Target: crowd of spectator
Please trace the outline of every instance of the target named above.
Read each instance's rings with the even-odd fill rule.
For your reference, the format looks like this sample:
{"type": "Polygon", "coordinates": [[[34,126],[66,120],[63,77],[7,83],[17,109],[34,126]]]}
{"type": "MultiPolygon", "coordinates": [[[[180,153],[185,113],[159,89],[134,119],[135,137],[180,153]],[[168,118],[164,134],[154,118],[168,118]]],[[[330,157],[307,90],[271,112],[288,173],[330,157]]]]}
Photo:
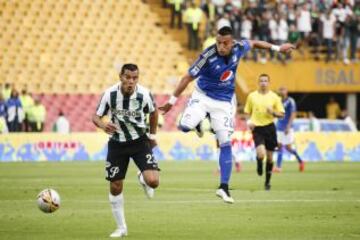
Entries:
{"type": "MultiPolygon", "coordinates": [[[[200,39],[202,37],[205,47],[214,42],[214,31],[218,25],[231,25],[236,39],[254,39],[267,41],[279,45],[285,42],[290,42],[296,45],[303,58],[305,49],[309,49],[314,60],[337,61],[342,61],[346,64],[357,62],[358,58],[360,27],[360,0],[348,0],[344,1],[328,0],[279,0],[275,1],[253,0],[203,0],[199,6],[193,0],[163,0],[163,6],[169,8],[171,12],[170,27],[183,29],[185,25],[188,36],[188,50],[200,50],[200,39]],[[206,17],[206,26],[201,27],[203,15],[206,17]],[[202,28],[205,32],[199,32],[202,28]]],[[[284,56],[280,54],[276,56],[272,53],[253,51],[248,58],[264,63],[268,60],[277,60],[284,62],[292,59],[290,55],[284,56]]]]}
{"type": "MultiPolygon", "coordinates": [[[[21,95],[10,83],[6,83],[2,86],[0,86],[0,133],[15,132],[40,132],[44,131],[44,126],[47,112],[45,106],[41,102],[40,98],[34,97],[29,93],[25,89],[21,91],[21,95]]],[[[67,132],[69,132],[69,123],[65,118],[62,112],[60,112],[59,119],[55,122],[54,127],[54,131],[63,132],[68,128],[67,132]]]]}

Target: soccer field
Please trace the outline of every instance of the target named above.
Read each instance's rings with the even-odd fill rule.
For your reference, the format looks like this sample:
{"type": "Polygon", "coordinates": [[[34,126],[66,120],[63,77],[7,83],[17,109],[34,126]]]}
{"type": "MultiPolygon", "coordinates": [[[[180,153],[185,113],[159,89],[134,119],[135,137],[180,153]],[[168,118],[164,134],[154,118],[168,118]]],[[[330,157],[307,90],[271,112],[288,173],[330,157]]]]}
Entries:
{"type": "MultiPolygon", "coordinates": [[[[216,162],[161,162],[161,184],[153,200],[147,200],[137,182],[135,166],[131,164],[125,185],[125,213],[127,220],[129,235],[126,239],[278,239],[360,239],[360,163],[308,163],[306,172],[300,174],[295,163],[284,164],[284,173],[273,175],[272,188],[270,192],[263,191],[263,179],[255,175],[255,163],[244,163],[242,172],[233,174],[231,184],[233,196],[236,202],[232,205],[226,204],[215,196],[215,189],[218,184],[218,177],[214,174],[216,162]]],[[[103,162],[77,162],[55,163],[0,163],[0,239],[109,239],[108,236],[115,228],[108,201],[108,184],[104,179],[103,162]],[[53,214],[42,213],[37,207],[35,202],[38,191],[51,186],[60,193],[62,200],[61,208],[53,214]]]]}

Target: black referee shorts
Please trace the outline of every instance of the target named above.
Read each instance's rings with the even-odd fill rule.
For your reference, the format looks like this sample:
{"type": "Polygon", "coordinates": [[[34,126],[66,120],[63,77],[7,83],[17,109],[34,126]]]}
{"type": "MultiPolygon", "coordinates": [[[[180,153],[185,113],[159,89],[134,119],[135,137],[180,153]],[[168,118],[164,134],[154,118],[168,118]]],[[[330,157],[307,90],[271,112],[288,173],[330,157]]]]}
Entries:
{"type": "Polygon", "coordinates": [[[111,181],[121,180],[125,178],[130,158],[132,158],[137,166],[140,170],[142,172],[146,170],[159,170],[157,161],[154,157],[150,145],[149,140],[145,134],[143,136],[135,140],[123,143],[110,139],[108,143],[108,151],[107,158],[105,166],[106,174],[106,180],[111,181]]]}
{"type": "Polygon", "coordinates": [[[252,133],[255,144],[256,147],[260,145],[265,145],[266,150],[273,151],[277,148],[278,145],[277,138],[276,128],[273,122],[271,124],[263,126],[259,126],[255,127],[252,133]]]}

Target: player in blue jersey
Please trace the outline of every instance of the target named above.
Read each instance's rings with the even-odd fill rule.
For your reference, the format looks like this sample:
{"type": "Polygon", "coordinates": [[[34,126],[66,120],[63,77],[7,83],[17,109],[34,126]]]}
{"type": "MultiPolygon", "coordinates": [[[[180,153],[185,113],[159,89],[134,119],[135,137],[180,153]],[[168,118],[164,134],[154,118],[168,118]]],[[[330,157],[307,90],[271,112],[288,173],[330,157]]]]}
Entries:
{"type": "Polygon", "coordinates": [[[288,152],[294,155],[299,163],[299,171],[304,171],[304,163],[295,149],[292,148],[292,144],[294,143],[294,136],[292,124],[296,116],[296,104],[294,99],[288,96],[288,92],[285,87],[281,87],[279,90],[280,97],[281,96],[285,111],[285,115],[284,118],[278,120],[277,124],[277,128],[278,144],[279,144],[278,149],[278,154],[276,167],[274,168],[274,172],[281,172],[283,153],[285,147],[288,152]]]}
{"type": "Polygon", "coordinates": [[[189,83],[196,79],[195,89],[185,109],[178,128],[184,132],[188,132],[195,128],[208,114],[210,117],[211,128],[215,131],[216,137],[220,145],[219,166],[220,164],[220,187],[216,191],[216,195],[220,197],[227,203],[233,203],[234,201],[229,192],[228,188],[232,167],[231,133],[233,130],[233,108],[231,102],[235,88],[235,81],[236,71],[240,60],[247,52],[253,48],[268,49],[285,53],[289,52],[296,47],[287,43],[280,46],[276,46],[263,41],[249,40],[243,40],[239,42],[234,40],[232,29],[228,26],[224,26],[219,29],[216,39],[216,44],[210,46],[204,51],[190,68],[188,72],[181,80],[167,103],[159,108],[165,113],[169,111],[175,103],[180,94],[185,90],[189,83]]]}

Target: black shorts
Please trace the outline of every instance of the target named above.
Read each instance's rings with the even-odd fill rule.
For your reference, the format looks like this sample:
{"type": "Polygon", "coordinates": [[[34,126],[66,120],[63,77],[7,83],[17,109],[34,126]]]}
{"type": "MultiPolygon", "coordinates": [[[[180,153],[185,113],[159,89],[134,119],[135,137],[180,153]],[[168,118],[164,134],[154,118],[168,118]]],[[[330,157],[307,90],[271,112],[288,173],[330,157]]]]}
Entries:
{"type": "Polygon", "coordinates": [[[277,139],[276,128],[274,124],[272,123],[270,124],[265,126],[261,126],[255,127],[252,133],[253,133],[253,137],[255,144],[256,147],[260,145],[265,145],[266,150],[273,151],[275,150],[278,145],[277,139]]]}
{"type": "Polygon", "coordinates": [[[132,158],[137,166],[140,170],[142,172],[146,170],[159,170],[157,161],[154,157],[150,145],[149,140],[146,135],[144,135],[138,139],[131,141],[123,143],[110,139],[108,143],[108,149],[107,158],[105,166],[106,174],[106,180],[111,181],[121,180],[125,178],[130,158],[132,158]]]}

